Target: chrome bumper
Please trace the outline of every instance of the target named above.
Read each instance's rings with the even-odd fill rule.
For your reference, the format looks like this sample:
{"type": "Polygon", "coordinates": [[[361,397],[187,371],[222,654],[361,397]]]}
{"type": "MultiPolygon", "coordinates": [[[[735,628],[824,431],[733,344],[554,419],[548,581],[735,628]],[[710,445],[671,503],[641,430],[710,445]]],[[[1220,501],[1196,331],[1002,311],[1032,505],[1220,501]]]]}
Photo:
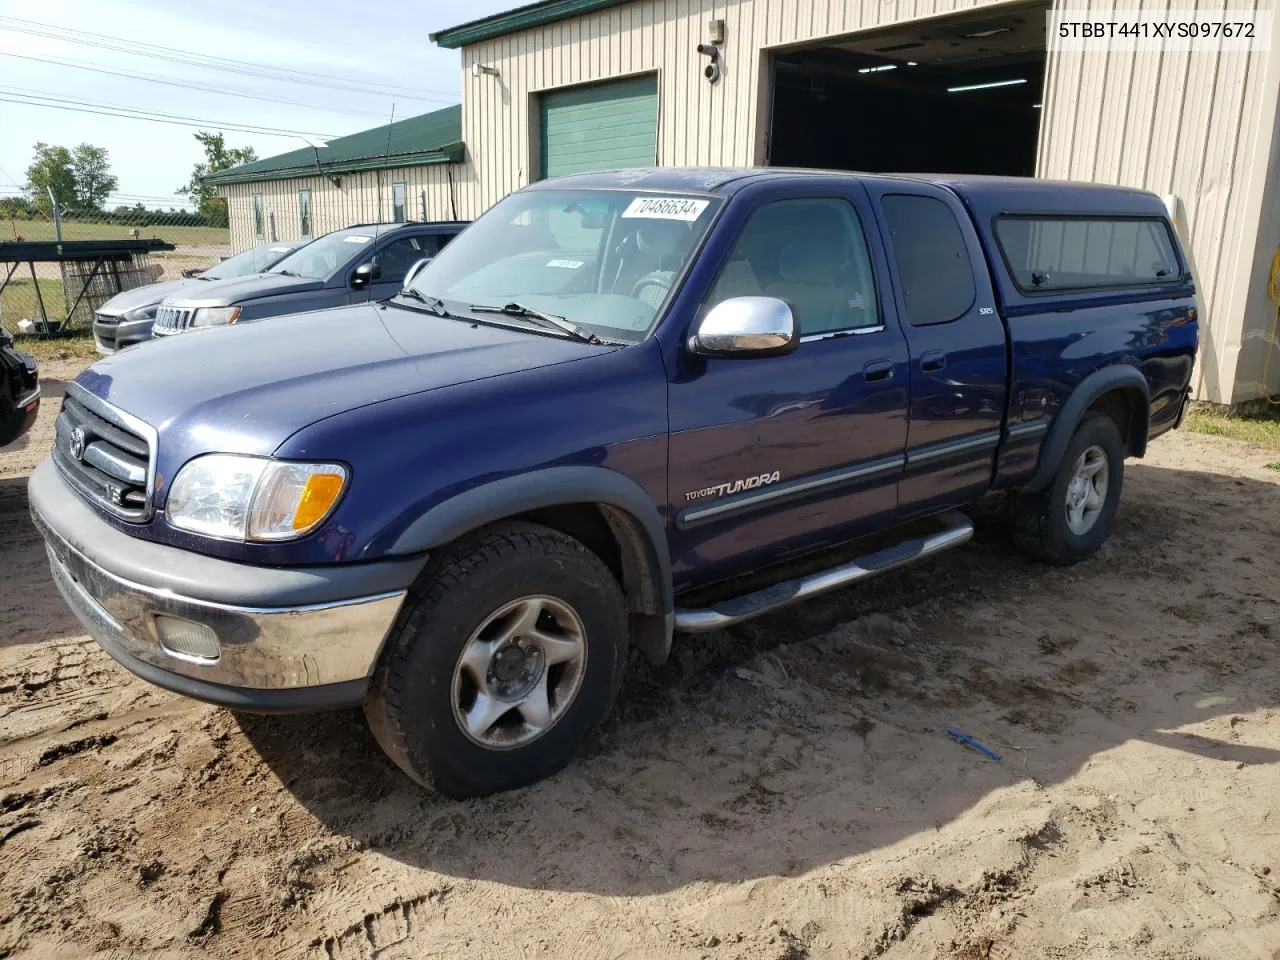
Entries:
{"type": "MultiPolygon", "coordinates": [[[[268,691],[316,687],[365,680],[372,672],[383,643],[392,626],[405,596],[405,590],[323,604],[275,608],[239,607],[188,598],[121,579],[88,559],[42,522],[55,584],[91,636],[113,657],[151,681],[156,678],[135,668],[135,662],[206,685],[268,691]],[[217,636],[217,656],[199,657],[166,649],[157,630],[157,615],[206,626],[217,636]]],[[[191,694],[221,702],[228,701],[191,689],[191,694]]],[[[163,684],[187,692],[186,686],[163,684]]]]}

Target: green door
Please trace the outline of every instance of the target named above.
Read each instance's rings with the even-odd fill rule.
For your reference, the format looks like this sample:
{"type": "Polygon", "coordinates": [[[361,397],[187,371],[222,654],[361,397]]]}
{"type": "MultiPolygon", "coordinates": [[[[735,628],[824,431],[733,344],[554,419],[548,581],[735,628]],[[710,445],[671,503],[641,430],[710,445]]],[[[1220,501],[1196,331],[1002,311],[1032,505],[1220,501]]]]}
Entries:
{"type": "Polygon", "coordinates": [[[653,165],[656,161],[657,127],[657,79],[653,74],[637,78],[546,93],[541,96],[541,175],[545,178],[581,172],[653,165]]]}

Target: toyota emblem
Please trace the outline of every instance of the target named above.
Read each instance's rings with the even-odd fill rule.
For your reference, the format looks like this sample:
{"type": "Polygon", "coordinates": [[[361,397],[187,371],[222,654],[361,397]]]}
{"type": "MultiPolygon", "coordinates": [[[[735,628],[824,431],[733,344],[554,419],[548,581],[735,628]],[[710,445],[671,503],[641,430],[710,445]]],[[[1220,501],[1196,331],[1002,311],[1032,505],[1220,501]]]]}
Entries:
{"type": "Polygon", "coordinates": [[[85,451],[86,441],[86,436],[84,430],[78,426],[72,430],[70,445],[70,452],[77,461],[82,460],[85,451]]]}

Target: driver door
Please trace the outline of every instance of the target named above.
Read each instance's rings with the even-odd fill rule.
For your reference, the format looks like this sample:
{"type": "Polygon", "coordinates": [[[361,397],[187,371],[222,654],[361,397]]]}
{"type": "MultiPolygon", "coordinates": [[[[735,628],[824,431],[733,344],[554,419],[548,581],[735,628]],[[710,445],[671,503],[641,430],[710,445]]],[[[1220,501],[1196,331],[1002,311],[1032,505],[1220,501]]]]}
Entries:
{"type": "Polygon", "coordinates": [[[728,297],[753,295],[780,298],[790,305],[802,339],[796,350],[785,356],[749,359],[704,359],[686,354],[669,387],[669,478],[672,558],[678,588],[696,586],[854,537],[893,520],[907,437],[908,351],[888,284],[882,253],[867,242],[867,226],[873,223],[859,187],[842,185],[820,195],[787,195],[773,189],[746,217],[697,316],[728,297]]]}

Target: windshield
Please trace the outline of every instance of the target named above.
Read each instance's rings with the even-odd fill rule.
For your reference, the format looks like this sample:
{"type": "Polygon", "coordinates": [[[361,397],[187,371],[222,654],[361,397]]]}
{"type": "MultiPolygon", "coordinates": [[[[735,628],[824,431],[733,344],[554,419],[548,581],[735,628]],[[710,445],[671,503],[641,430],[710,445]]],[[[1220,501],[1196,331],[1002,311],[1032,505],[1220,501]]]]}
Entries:
{"type": "Polygon", "coordinates": [[[536,190],[514,194],[499,202],[435,257],[410,285],[422,294],[442,299],[450,312],[467,315],[471,306],[501,307],[514,303],[563,318],[606,339],[637,341],[648,331],[720,205],[719,199],[702,196],[658,195],[621,190],[562,191],[536,190]]]}
{"type": "Polygon", "coordinates": [[[200,274],[203,279],[216,280],[238,277],[264,272],[296,248],[297,244],[280,244],[276,243],[256,246],[224,260],[200,274]]]}
{"type": "Polygon", "coordinates": [[[350,260],[353,254],[368,248],[375,238],[374,229],[346,230],[328,234],[317,239],[287,256],[268,271],[274,273],[284,273],[314,280],[326,280],[350,260]]]}

